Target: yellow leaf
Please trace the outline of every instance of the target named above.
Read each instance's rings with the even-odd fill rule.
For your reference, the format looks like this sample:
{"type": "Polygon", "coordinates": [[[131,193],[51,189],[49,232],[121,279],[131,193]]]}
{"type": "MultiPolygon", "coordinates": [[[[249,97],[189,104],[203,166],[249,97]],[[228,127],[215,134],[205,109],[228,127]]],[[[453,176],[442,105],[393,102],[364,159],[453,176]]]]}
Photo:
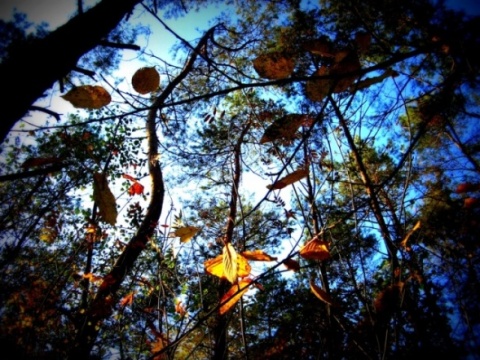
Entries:
{"type": "Polygon", "coordinates": [[[330,305],[332,305],[332,300],[329,294],[328,295],[325,291],[315,284],[313,280],[310,280],[310,288],[313,294],[318,298],[324,302],[330,305]]]}
{"type": "Polygon", "coordinates": [[[260,77],[268,79],[280,79],[289,77],[293,71],[295,66],[295,61],[290,57],[286,56],[280,52],[272,52],[267,54],[263,54],[258,57],[253,61],[253,65],[255,70],[260,77]]]}
{"type": "Polygon", "coordinates": [[[330,255],[328,248],[328,243],[319,239],[315,237],[304,245],[300,251],[300,255],[305,259],[324,260],[329,259],[330,255]]]}
{"type": "Polygon", "coordinates": [[[107,105],[111,102],[111,97],[109,93],[102,87],[97,85],[94,86],[90,85],[82,85],[84,86],[75,87],[65,94],[61,96],[65,100],[70,102],[75,108],[97,109],[101,108],[107,105]]]}
{"type": "Polygon", "coordinates": [[[267,254],[261,250],[255,250],[253,251],[245,251],[240,254],[246,258],[246,259],[256,261],[274,261],[278,259],[267,254]]]}
{"type": "Polygon", "coordinates": [[[411,235],[417,230],[421,227],[421,223],[422,222],[418,221],[417,222],[413,228],[407,233],[405,237],[402,241],[400,245],[405,248],[408,252],[410,249],[411,248],[407,247],[407,243],[411,235]]]}
{"type": "Polygon", "coordinates": [[[39,239],[42,241],[43,241],[50,244],[51,243],[55,240],[58,234],[57,230],[55,228],[47,227],[43,227],[40,231],[39,239]]]}
{"type": "Polygon", "coordinates": [[[200,228],[192,226],[186,226],[179,228],[169,234],[169,237],[180,237],[180,241],[183,243],[190,241],[193,237],[200,229],[200,228]]]}
{"type": "Polygon", "coordinates": [[[137,70],[132,77],[132,85],[135,91],[141,94],[146,94],[150,92],[155,91],[159,86],[160,80],[160,76],[155,67],[145,67],[137,70]]]}
{"type": "Polygon", "coordinates": [[[280,179],[273,184],[266,187],[269,189],[281,189],[302,179],[308,176],[308,169],[303,168],[295,171],[291,173],[280,179]]]}
{"type": "Polygon", "coordinates": [[[223,263],[224,275],[230,283],[235,283],[238,278],[238,271],[237,254],[231,243],[227,243],[223,249],[223,263]]]}
{"type": "Polygon", "coordinates": [[[117,216],[116,200],[113,194],[109,188],[107,180],[105,175],[101,173],[95,173],[93,177],[94,181],[93,186],[93,196],[94,200],[98,207],[100,216],[107,224],[115,225],[117,216]]]}
{"type": "MultiPolygon", "coordinates": [[[[219,255],[213,259],[209,259],[204,262],[205,270],[208,273],[223,279],[227,279],[224,273],[223,255],[219,255]]],[[[241,255],[242,254],[237,254],[237,273],[238,277],[242,278],[247,276],[250,274],[251,268],[246,258],[241,255]]]]}
{"type": "Polygon", "coordinates": [[[224,314],[238,302],[243,295],[248,289],[248,287],[252,281],[251,279],[244,279],[235,284],[229,289],[227,293],[225,293],[221,300],[221,306],[219,310],[220,314],[224,314]]]}

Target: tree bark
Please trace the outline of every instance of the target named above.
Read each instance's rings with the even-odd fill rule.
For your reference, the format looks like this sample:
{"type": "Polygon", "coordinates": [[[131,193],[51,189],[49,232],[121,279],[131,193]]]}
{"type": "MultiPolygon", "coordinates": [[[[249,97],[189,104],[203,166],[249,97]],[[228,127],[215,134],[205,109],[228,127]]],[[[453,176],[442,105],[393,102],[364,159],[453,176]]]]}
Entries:
{"type": "Polygon", "coordinates": [[[0,98],[3,104],[2,109],[2,123],[0,127],[0,144],[4,141],[11,129],[28,111],[31,105],[38,99],[43,96],[45,91],[52,87],[55,82],[68,74],[76,65],[80,57],[94,48],[110,33],[126,14],[130,13],[140,0],[102,0],[99,4],[82,14],[77,15],[65,24],[43,38],[33,40],[18,47],[0,66],[0,77],[2,81],[1,94],[0,98]]]}

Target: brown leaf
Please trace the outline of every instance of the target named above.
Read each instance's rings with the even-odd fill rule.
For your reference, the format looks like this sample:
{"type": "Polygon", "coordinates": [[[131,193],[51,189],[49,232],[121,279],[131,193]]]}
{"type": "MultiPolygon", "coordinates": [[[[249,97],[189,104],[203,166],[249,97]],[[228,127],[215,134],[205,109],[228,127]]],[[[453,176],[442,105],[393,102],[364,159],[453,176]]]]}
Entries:
{"type": "Polygon", "coordinates": [[[300,254],[303,258],[313,260],[325,260],[329,258],[330,254],[328,248],[328,243],[317,238],[314,238],[305,244],[300,251],[300,254]]]}
{"type": "Polygon", "coordinates": [[[94,86],[90,85],[85,85],[81,86],[72,88],[69,92],[61,96],[65,100],[70,102],[73,106],[77,108],[94,109],[98,109],[103,107],[107,105],[111,102],[111,97],[109,93],[102,87],[97,85],[94,86]]]}
{"type": "Polygon", "coordinates": [[[310,116],[301,114],[289,114],[282,117],[267,127],[260,141],[261,145],[262,144],[269,142],[280,139],[291,140],[294,138],[299,127],[308,121],[312,120],[310,116]]]}
{"type": "Polygon", "coordinates": [[[290,259],[286,259],[282,261],[283,265],[289,270],[295,271],[299,271],[300,270],[300,266],[298,262],[296,260],[290,259]]]}
{"type": "Polygon", "coordinates": [[[132,77],[132,85],[135,91],[141,94],[146,94],[150,92],[154,91],[159,87],[160,81],[160,76],[155,67],[145,67],[137,70],[132,77]]]}
{"type": "Polygon", "coordinates": [[[281,189],[302,179],[308,176],[308,169],[303,168],[295,171],[291,173],[280,179],[273,184],[266,187],[269,189],[281,189]]]}
{"type": "Polygon", "coordinates": [[[108,183],[105,175],[101,173],[95,173],[93,176],[94,181],[93,186],[93,196],[94,200],[98,207],[100,216],[107,224],[115,225],[117,216],[116,200],[108,185],[108,183]]]}
{"type": "Polygon", "coordinates": [[[134,297],[135,291],[132,292],[128,294],[120,300],[120,306],[124,307],[133,303],[133,299],[134,297]]]}
{"type": "Polygon", "coordinates": [[[310,288],[313,294],[322,301],[330,305],[332,305],[333,304],[330,295],[325,292],[325,291],[315,284],[313,280],[310,280],[310,288]]]}
{"type": "Polygon", "coordinates": [[[25,169],[39,166],[52,164],[61,162],[62,160],[61,158],[53,157],[49,157],[47,158],[30,158],[25,161],[21,166],[25,169]]]}
{"type": "Polygon", "coordinates": [[[262,250],[255,250],[253,251],[245,251],[240,254],[246,258],[246,259],[256,261],[274,261],[278,259],[267,254],[262,250]]]}
{"type": "Polygon", "coordinates": [[[293,71],[295,66],[295,62],[292,58],[285,55],[280,52],[272,52],[270,53],[261,55],[254,60],[253,63],[254,68],[260,77],[268,79],[281,79],[289,77],[293,71]]]}
{"type": "Polygon", "coordinates": [[[238,284],[234,284],[223,296],[221,300],[222,305],[219,310],[220,314],[224,314],[238,302],[243,295],[248,289],[249,286],[252,281],[251,279],[243,279],[238,282],[238,284]]]}

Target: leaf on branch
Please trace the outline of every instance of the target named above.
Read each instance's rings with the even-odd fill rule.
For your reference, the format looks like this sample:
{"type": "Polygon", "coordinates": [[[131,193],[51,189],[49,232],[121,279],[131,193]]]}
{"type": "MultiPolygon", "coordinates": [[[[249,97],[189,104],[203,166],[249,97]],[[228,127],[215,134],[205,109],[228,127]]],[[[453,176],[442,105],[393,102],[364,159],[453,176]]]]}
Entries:
{"type": "Polygon", "coordinates": [[[418,221],[417,222],[413,228],[408,232],[402,241],[400,245],[406,249],[408,251],[412,250],[411,249],[410,247],[407,247],[407,243],[412,234],[421,227],[421,223],[422,222],[418,221]]]}
{"type": "Polygon", "coordinates": [[[42,229],[41,227],[39,238],[40,240],[49,244],[53,242],[56,238],[58,236],[58,232],[55,228],[49,227],[43,227],[42,229]]]}
{"type": "Polygon", "coordinates": [[[272,53],[263,54],[256,58],[253,62],[253,67],[260,77],[273,80],[277,79],[281,79],[289,77],[292,73],[295,66],[295,62],[292,58],[285,55],[280,52],[270,52],[272,53]]]}
{"type": "Polygon", "coordinates": [[[300,265],[296,260],[290,259],[286,259],[282,261],[282,264],[289,270],[291,270],[295,272],[300,270],[300,265]]]}
{"type": "Polygon", "coordinates": [[[240,254],[243,256],[248,260],[257,261],[275,261],[278,259],[275,257],[273,257],[267,254],[262,250],[255,250],[253,251],[245,251],[240,254]]]}
{"type": "Polygon", "coordinates": [[[180,241],[183,243],[190,241],[193,237],[200,229],[199,227],[189,226],[184,226],[179,228],[172,232],[170,232],[169,237],[180,237],[180,241]]]}
{"type": "Polygon", "coordinates": [[[111,102],[111,97],[109,93],[102,87],[97,85],[94,86],[90,85],[82,85],[84,86],[75,87],[65,94],[61,96],[65,100],[70,102],[73,106],[77,108],[92,109],[98,109],[103,107],[107,105],[111,102]]]}
{"type": "Polygon", "coordinates": [[[325,292],[325,291],[315,284],[313,280],[310,280],[310,288],[313,294],[322,301],[330,305],[334,304],[332,302],[331,296],[325,292]]]}
{"type": "Polygon", "coordinates": [[[187,313],[186,309],[185,308],[182,303],[182,301],[177,299],[176,301],[175,299],[175,312],[179,314],[181,316],[179,317],[184,317],[187,313]]]}
{"type": "Polygon", "coordinates": [[[232,283],[236,283],[238,276],[238,271],[237,254],[231,243],[227,243],[223,249],[223,262],[224,276],[232,283]]]}
{"type": "Polygon", "coordinates": [[[144,188],[144,186],[133,177],[127,174],[123,174],[123,177],[133,182],[133,183],[129,189],[128,192],[130,196],[143,194],[144,188]]]}
{"type": "Polygon", "coordinates": [[[295,171],[291,173],[280,179],[271,185],[267,185],[267,189],[282,189],[289,185],[294,183],[308,176],[308,169],[303,168],[295,171]]]}
{"type": "Polygon", "coordinates": [[[222,305],[219,310],[220,314],[223,315],[234,306],[248,289],[252,281],[251,279],[241,279],[238,283],[233,285],[223,296],[221,300],[222,305]]]}
{"type": "Polygon", "coordinates": [[[304,50],[311,52],[311,53],[322,57],[333,58],[335,55],[332,42],[326,37],[322,37],[322,38],[311,40],[306,41],[303,45],[304,50]]]}
{"type": "MultiPolygon", "coordinates": [[[[209,259],[204,262],[205,271],[211,275],[213,275],[223,279],[227,279],[224,273],[223,256],[222,254],[212,259],[209,259]]],[[[238,277],[242,278],[250,275],[251,267],[246,258],[240,254],[237,254],[237,273],[238,277]]]]}
{"type": "Polygon", "coordinates": [[[315,237],[305,244],[299,252],[302,257],[306,259],[313,260],[325,260],[329,258],[330,254],[328,248],[328,243],[319,239],[315,237]]]}
{"type": "Polygon", "coordinates": [[[269,142],[280,139],[291,140],[294,138],[297,131],[300,126],[304,124],[312,121],[311,116],[302,114],[287,114],[276,121],[267,127],[260,141],[261,145],[262,144],[269,142]]]}
{"type": "Polygon", "coordinates": [[[100,217],[107,223],[111,225],[115,225],[116,223],[117,214],[116,201],[114,196],[110,189],[105,175],[101,173],[95,173],[93,176],[94,181],[93,184],[93,198],[98,207],[100,217]]]}
{"type": "MultiPolygon", "coordinates": [[[[152,354],[155,354],[159,352],[165,348],[168,344],[168,340],[166,336],[162,334],[158,334],[160,335],[157,335],[155,341],[151,342],[150,345],[150,349],[152,354]]],[[[154,355],[153,360],[162,360],[167,359],[167,358],[166,354],[161,354],[156,356],[155,357],[154,355]]]]}
{"type": "Polygon", "coordinates": [[[53,157],[50,157],[46,158],[30,158],[25,161],[21,166],[21,167],[25,169],[44,165],[55,164],[61,162],[62,160],[61,158],[53,157]]]}
{"type": "Polygon", "coordinates": [[[160,76],[155,67],[144,67],[137,70],[132,77],[132,86],[134,90],[141,94],[145,94],[149,93],[158,89],[160,82],[160,76]]]}
{"type": "Polygon", "coordinates": [[[131,305],[133,302],[134,294],[137,292],[133,291],[125,296],[120,300],[120,306],[123,307],[128,306],[126,305],[131,305]]]}

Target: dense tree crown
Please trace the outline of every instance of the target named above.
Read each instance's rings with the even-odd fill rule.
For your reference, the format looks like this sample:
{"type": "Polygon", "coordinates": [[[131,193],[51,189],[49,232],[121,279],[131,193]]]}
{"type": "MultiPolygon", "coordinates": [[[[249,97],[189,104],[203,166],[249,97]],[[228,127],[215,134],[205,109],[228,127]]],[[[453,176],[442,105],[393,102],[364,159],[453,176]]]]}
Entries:
{"type": "Polygon", "coordinates": [[[480,197],[479,18],[447,8],[441,0],[251,1],[211,1],[101,0],[89,8],[76,1],[77,11],[52,32],[44,24],[34,28],[23,13],[0,22],[0,72],[2,80],[2,126],[0,152],[0,308],[2,349],[14,359],[395,359],[442,355],[454,360],[480,357],[480,197]],[[182,18],[213,13],[207,28],[197,30],[182,18]],[[162,47],[162,36],[174,39],[172,50],[162,47]]]}

